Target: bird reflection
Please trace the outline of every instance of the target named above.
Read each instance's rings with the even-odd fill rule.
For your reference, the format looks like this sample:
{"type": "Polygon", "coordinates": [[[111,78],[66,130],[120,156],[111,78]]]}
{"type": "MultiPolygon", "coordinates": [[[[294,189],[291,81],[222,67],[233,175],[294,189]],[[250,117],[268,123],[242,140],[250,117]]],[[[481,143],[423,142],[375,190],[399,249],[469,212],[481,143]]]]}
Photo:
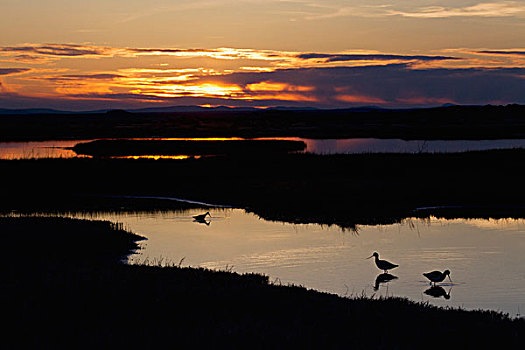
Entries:
{"type": "Polygon", "coordinates": [[[443,287],[439,286],[433,286],[428,289],[424,291],[424,293],[431,296],[435,298],[439,298],[442,297],[447,300],[450,299],[450,293],[452,288],[449,289],[448,294],[443,287]]]}
{"type": "Polygon", "coordinates": [[[193,222],[198,222],[196,223],[204,224],[208,226],[210,225],[210,221],[208,221],[205,219],[200,219],[194,218],[193,222]]]}
{"type": "Polygon", "coordinates": [[[383,274],[379,274],[376,278],[374,287],[374,291],[377,291],[379,288],[380,284],[384,283],[388,283],[390,281],[394,279],[396,279],[399,277],[390,274],[388,273],[381,273],[383,274]]]}

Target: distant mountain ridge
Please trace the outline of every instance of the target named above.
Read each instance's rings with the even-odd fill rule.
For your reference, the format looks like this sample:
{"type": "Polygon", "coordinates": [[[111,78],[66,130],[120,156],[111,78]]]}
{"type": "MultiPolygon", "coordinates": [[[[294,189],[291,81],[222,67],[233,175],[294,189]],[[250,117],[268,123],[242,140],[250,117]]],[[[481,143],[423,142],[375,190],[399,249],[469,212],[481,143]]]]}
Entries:
{"type": "MultiPolygon", "coordinates": [[[[289,111],[309,111],[324,110],[324,109],[312,107],[295,107],[279,106],[264,108],[264,109],[252,107],[232,107],[226,106],[206,107],[194,105],[188,105],[184,106],[155,107],[135,109],[108,109],[81,111],[70,111],[44,108],[12,109],[0,108],[0,115],[20,115],[43,114],[91,114],[127,112],[130,113],[164,113],[187,112],[225,111],[257,111],[266,110],[289,111]]],[[[381,110],[384,108],[373,106],[362,106],[358,107],[343,108],[331,109],[325,109],[328,110],[346,110],[359,112],[360,111],[374,111],[381,110]]]]}

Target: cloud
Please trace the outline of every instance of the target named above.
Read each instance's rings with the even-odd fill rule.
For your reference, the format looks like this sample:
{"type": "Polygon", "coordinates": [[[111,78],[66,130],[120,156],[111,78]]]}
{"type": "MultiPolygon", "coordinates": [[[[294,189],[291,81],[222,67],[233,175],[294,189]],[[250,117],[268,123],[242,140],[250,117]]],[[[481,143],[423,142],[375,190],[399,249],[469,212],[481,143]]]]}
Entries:
{"type": "Polygon", "coordinates": [[[32,69],[26,68],[0,68],[0,75],[10,75],[24,73],[29,71],[32,69]]]}
{"type": "Polygon", "coordinates": [[[305,19],[310,20],[330,19],[340,17],[353,17],[376,18],[395,16],[401,16],[411,18],[438,18],[461,17],[515,17],[525,15],[525,6],[523,2],[515,1],[495,1],[491,2],[479,3],[474,5],[461,7],[432,6],[418,7],[410,6],[410,10],[403,8],[403,4],[385,4],[369,5],[371,4],[349,6],[340,4],[318,3],[311,3],[301,12],[296,13],[303,14],[305,19]]]}
{"type": "Polygon", "coordinates": [[[483,54],[495,55],[514,56],[525,56],[525,51],[512,51],[494,50],[485,50],[481,51],[476,51],[476,53],[483,54]]]}
{"type": "Polygon", "coordinates": [[[19,53],[27,58],[29,54],[35,54],[41,56],[72,57],[99,56],[105,55],[109,55],[112,53],[113,49],[105,47],[90,46],[70,44],[41,44],[37,45],[28,45],[16,46],[0,47],[0,52],[9,53],[19,53]]]}
{"type": "Polygon", "coordinates": [[[373,104],[388,107],[437,105],[446,102],[463,104],[510,103],[525,103],[525,67],[519,68],[523,52],[519,49],[500,50],[464,49],[460,52],[428,55],[395,54],[365,51],[335,53],[305,52],[223,48],[209,49],[151,48],[131,48],[60,44],[27,44],[21,46],[0,48],[0,55],[18,56],[22,52],[32,57],[44,57],[54,61],[63,57],[69,58],[58,65],[52,64],[34,69],[20,77],[15,75],[28,72],[30,68],[0,68],[0,75],[10,75],[10,100],[6,98],[5,87],[0,107],[22,101],[39,108],[53,100],[75,105],[74,100],[83,100],[77,105],[88,106],[91,100],[94,108],[104,102],[119,108],[144,104],[178,104],[197,100],[199,104],[269,106],[274,105],[316,107],[342,107],[373,104]],[[94,64],[71,61],[77,58],[84,60],[96,60],[100,57],[115,57],[135,59],[104,60],[94,64]],[[473,60],[479,66],[486,68],[471,68],[473,60]],[[497,59],[480,55],[501,55],[497,59]],[[30,97],[46,95],[47,99],[30,97]],[[163,56],[159,60],[148,56],[163,56]],[[507,58],[502,55],[520,56],[507,58]],[[488,64],[496,67],[488,70],[488,64]],[[207,60],[217,58],[220,62],[207,60]],[[187,59],[196,57],[205,59],[187,59]]]}
{"type": "MultiPolygon", "coordinates": [[[[242,87],[247,96],[256,99],[258,95],[268,96],[268,91],[257,91],[248,87],[259,86],[264,83],[268,86],[284,85],[310,87],[302,91],[296,90],[295,93],[316,101],[319,106],[341,107],[346,105],[371,103],[388,106],[427,105],[437,101],[466,104],[507,103],[525,103],[525,68],[483,69],[479,68],[457,69],[413,69],[407,64],[392,64],[391,65],[360,67],[336,67],[288,69],[257,73],[237,73],[221,76],[199,78],[191,84],[203,83],[232,84],[242,87]]],[[[279,98],[279,92],[274,92],[275,99],[279,98]]]]}
{"type": "Polygon", "coordinates": [[[122,78],[125,76],[118,74],[101,73],[103,74],[83,74],[71,75],[49,76],[40,76],[29,78],[35,80],[58,81],[56,82],[63,81],[75,81],[98,80],[113,80],[118,78],[122,78]]]}
{"type": "Polygon", "coordinates": [[[62,44],[27,44],[25,45],[0,47],[0,55],[10,57],[12,61],[22,61],[32,63],[38,63],[64,58],[88,58],[113,57],[166,56],[180,58],[194,58],[198,57],[225,60],[230,60],[241,59],[271,61],[288,60],[293,57],[295,53],[291,53],[271,50],[260,50],[228,48],[206,49],[197,48],[191,49],[169,48],[142,48],[112,47],[88,45],[62,44]]]}
{"type": "MultiPolygon", "coordinates": [[[[134,106],[153,103],[162,105],[193,104],[227,105],[232,106],[273,106],[277,105],[334,108],[374,104],[379,106],[390,107],[425,106],[447,103],[468,104],[488,104],[525,103],[525,68],[462,68],[450,69],[440,68],[414,69],[410,63],[360,67],[335,67],[280,69],[270,72],[238,72],[227,74],[196,77],[188,81],[174,81],[152,80],[144,83],[118,78],[118,90],[112,89],[111,79],[100,90],[97,85],[86,84],[91,90],[79,86],[57,91],[62,93],[57,99],[78,100],[91,101],[94,108],[104,101],[120,108],[125,105],[134,106]]],[[[99,75],[95,74],[88,77],[105,78],[112,79],[111,75],[99,75]]],[[[81,79],[81,75],[70,75],[74,79],[81,79]]],[[[35,106],[42,107],[42,101],[35,106]]]]}
{"type": "Polygon", "coordinates": [[[419,18],[438,18],[461,17],[505,17],[516,16],[525,14],[525,4],[514,1],[504,1],[500,2],[482,3],[470,6],[457,8],[437,6],[423,7],[413,11],[386,10],[387,15],[399,15],[404,17],[419,18]]]}
{"type": "Polygon", "coordinates": [[[381,54],[333,54],[311,53],[302,53],[304,54],[299,54],[295,57],[302,59],[321,59],[327,62],[341,62],[350,61],[371,60],[375,61],[392,60],[408,60],[428,61],[451,60],[457,60],[462,59],[457,57],[439,56],[409,55],[381,54]]]}

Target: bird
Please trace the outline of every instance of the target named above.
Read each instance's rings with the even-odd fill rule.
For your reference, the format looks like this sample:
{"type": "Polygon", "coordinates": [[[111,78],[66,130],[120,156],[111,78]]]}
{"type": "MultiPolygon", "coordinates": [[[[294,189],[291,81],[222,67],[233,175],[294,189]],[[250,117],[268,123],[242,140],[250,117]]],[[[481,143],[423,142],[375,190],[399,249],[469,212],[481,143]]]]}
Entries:
{"type": "Polygon", "coordinates": [[[374,252],[371,256],[366,259],[369,259],[375,256],[375,263],[378,268],[386,273],[388,273],[388,270],[394,269],[395,268],[399,266],[399,265],[391,263],[391,262],[384,260],[380,260],[379,258],[379,254],[376,252],[374,252]]]}
{"type": "Polygon", "coordinates": [[[450,277],[450,271],[448,270],[443,271],[445,272],[435,271],[430,272],[426,273],[423,273],[424,276],[432,282],[433,282],[435,286],[436,282],[442,282],[445,278],[447,275],[449,279],[452,283],[452,281],[450,277]]]}
{"type": "Polygon", "coordinates": [[[206,217],[208,214],[211,218],[211,214],[208,212],[204,213],[206,214],[202,214],[193,216],[194,220],[199,221],[203,221],[206,217]]]}

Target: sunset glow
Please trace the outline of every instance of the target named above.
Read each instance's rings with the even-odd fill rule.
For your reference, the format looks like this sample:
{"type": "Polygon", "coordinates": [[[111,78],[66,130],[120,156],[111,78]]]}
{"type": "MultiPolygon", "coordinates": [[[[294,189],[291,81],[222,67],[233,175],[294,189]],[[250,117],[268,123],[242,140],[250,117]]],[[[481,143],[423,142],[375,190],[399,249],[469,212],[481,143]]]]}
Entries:
{"type": "Polygon", "coordinates": [[[525,5],[522,1],[493,1],[455,2],[444,0],[425,5],[408,0],[393,4],[339,1],[185,1],[157,0],[152,2],[130,1],[124,9],[118,1],[69,2],[67,9],[57,0],[25,6],[26,1],[8,1],[3,6],[4,19],[0,26],[0,108],[42,107],[75,110],[106,108],[136,108],[153,106],[191,105],[268,107],[279,106],[338,108],[372,104],[385,107],[427,106],[448,103],[468,104],[509,103],[525,103],[525,50],[523,46],[525,5]]]}

